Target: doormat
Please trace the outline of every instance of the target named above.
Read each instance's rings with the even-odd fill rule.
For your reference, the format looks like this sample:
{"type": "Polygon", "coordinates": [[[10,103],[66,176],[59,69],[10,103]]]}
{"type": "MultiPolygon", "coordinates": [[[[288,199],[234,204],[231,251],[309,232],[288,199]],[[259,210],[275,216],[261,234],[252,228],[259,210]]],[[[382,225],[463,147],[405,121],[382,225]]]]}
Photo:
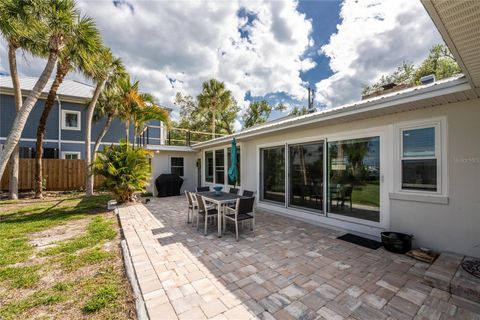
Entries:
{"type": "Polygon", "coordinates": [[[377,241],[358,236],[353,234],[348,233],[346,234],[338,237],[337,239],[343,240],[351,243],[365,247],[376,250],[382,246],[382,243],[377,241]]]}

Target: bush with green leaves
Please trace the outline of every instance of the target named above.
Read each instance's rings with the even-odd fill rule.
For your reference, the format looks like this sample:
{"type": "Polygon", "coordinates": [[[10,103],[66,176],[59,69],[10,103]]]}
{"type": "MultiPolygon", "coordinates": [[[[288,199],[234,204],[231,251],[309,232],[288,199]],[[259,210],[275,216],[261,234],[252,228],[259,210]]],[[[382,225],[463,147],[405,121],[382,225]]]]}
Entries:
{"type": "Polygon", "coordinates": [[[150,160],[150,152],[143,148],[139,147],[134,148],[122,141],[119,145],[113,145],[106,147],[98,154],[93,166],[94,173],[105,177],[104,187],[115,195],[117,202],[127,202],[135,200],[134,195],[135,192],[144,192],[148,184],[151,172],[150,160]]]}

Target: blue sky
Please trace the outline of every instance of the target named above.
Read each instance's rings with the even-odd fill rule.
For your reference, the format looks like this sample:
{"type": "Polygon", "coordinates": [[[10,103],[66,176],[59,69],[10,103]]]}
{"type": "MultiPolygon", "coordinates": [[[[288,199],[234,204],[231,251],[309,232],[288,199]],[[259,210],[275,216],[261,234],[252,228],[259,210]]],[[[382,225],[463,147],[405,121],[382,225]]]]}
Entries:
{"type": "Polygon", "coordinates": [[[297,9],[306,15],[308,19],[311,19],[313,28],[312,37],[315,42],[315,44],[306,54],[311,56],[316,63],[316,67],[308,71],[301,73],[301,79],[309,83],[311,87],[314,87],[316,83],[323,79],[330,77],[332,72],[329,66],[329,58],[322,54],[318,54],[318,52],[322,46],[328,43],[331,35],[337,31],[337,26],[340,22],[340,17],[339,17],[341,1],[327,0],[329,1],[312,0],[300,1],[297,9]]]}
{"type": "MultiPolygon", "coordinates": [[[[200,92],[202,83],[213,77],[224,82],[231,91],[242,110],[237,117],[236,128],[241,129],[241,117],[251,101],[265,98],[273,103],[284,102],[290,107],[306,105],[307,85],[316,89],[316,105],[328,108],[360,100],[361,85],[373,82],[383,74],[391,72],[404,61],[419,63],[427,54],[431,46],[442,41],[431,20],[419,0],[362,0],[325,1],[321,0],[300,1],[294,0],[251,0],[161,1],[136,1],[130,0],[102,1],[78,0],[79,9],[94,19],[107,46],[123,61],[132,77],[140,81],[141,89],[154,95],[160,104],[173,108],[173,118],[178,117],[178,109],[174,104],[175,93],[180,92],[194,96],[200,92]]],[[[38,77],[46,62],[26,55],[19,55],[19,74],[38,77]]],[[[0,72],[8,71],[7,45],[0,40],[0,72]]],[[[85,81],[82,75],[73,73],[68,77],[85,81]]]]}

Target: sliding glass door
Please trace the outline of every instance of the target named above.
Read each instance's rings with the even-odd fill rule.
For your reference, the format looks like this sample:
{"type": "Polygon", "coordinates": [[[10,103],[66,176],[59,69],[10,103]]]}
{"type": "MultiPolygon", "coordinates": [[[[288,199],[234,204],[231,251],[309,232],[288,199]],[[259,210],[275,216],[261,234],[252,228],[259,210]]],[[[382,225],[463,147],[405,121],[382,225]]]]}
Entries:
{"type": "Polygon", "coordinates": [[[280,203],[285,203],[285,146],[277,146],[279,147],[265,148],[260,150],[261,174],[261,192],[260,196],[261,200],[265,200],[280,203]]]}
{"type": "Polygon", "coordinates": [[[328,142],[328,194],[327,211],[332,214],[374,222],[380,222],[380,136],[371,137],[328,142]]]}
{"type": "Polygon", "coordinates": [[[324,163],[323,159],[324,155],[324,143],[322,141],[311,143],[289,145],[289,205],[317,211],[323,211],[323,195],[324,163]]]}

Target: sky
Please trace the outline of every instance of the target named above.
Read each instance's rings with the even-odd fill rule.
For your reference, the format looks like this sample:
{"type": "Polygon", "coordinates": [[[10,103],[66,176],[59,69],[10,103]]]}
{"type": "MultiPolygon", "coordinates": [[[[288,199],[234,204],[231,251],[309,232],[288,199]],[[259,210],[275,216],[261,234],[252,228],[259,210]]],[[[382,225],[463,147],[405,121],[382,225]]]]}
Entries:
{"type": "MultiPolygon", "coordinates": [[[[431,46],[443,41],[419,0],[396,1],[392,0],[310,0],[306,1],[288,0],[211,0],[207,1],[179,0],[142,1],[124,0],[105,1],[77,0],[78,6],[82,12],[94,18],[107,46],[122,59],[133,78],[139,80],[143,91],[152,93],[160,104],[173,108],[172,117],[178,117],[178,110],[173,103],[176,92],[195,96],[200,92],[202,82],[212,78],[224,81],[242,109],[235,124],[236,129],[242,128],[241,116],[251,100],[267,99],[272,104],[282,102],[291,107],[306,105],[307,87],[314,88],[316,96],[315,107],[330,108],[359,100],[362,86],[373,82],[383,74],[391,72],[404,61],[419,63],[425,58],[431,46]]],[[[21,75],[38,76],[46,62],[20,53],[19,70],[21,75]]],[[[8,70],[7,49],[3,39],[0,43],[0,73],[8,70]]],[[[71,74],[69,78],[86,81],[80,74],[71,74]]],[[[282,116],[276,112],[273,117],[282,116]]]]}

